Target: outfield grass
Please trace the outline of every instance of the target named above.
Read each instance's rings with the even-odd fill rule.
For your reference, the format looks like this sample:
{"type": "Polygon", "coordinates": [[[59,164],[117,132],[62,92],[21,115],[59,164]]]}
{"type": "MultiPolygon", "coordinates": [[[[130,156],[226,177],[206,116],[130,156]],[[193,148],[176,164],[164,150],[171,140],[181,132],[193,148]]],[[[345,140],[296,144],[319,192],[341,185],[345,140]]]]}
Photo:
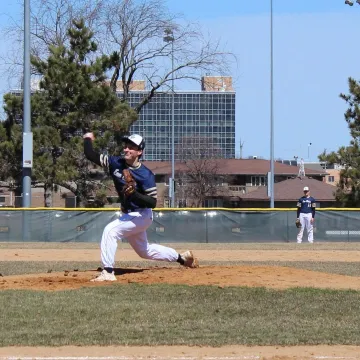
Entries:
{"type": "MultiPolygon", "coordinates": [[[[350,276],[360,276],[360,262],[324,262],[302,261],[297,262],[289,261],[225,261],[221,262],[209,261],[201,261],[202,266],[216,265],[225,266],[241,265],[250,266],[284,266],[296,268],[350,276]]],[[[102,265],[98,262],[75,262],[57,261],[42,262],[38,261],[32,262],[29,261],[19,262],[6,261],[8,262],[0,262],[0,272],[3,276],[40,273],[45,273],[50,270],[55,272],[67,270],[72,271],[77,268],[80,271],[96,269],[102,265]]],[[[149,268],[158,266],[163,267],[178,267],[178,263],[168,263],[152,261],[125,261],[116,263],[116,267],[132,267],[149,268]]]]}
{"type": "Polygon", "coordinates": [[[183,286],[130,284],[125,286],[114,285],[98,288],[85,288],[74,291],[44,292],[36,291],[10,290],[0,291],[0,346],[125,345],[200,345],[218,346],[229,344],[264,345],[339,344],[360,345],[360,292],[311,289],[292,289],[284,291],[271,290],[262,288],[249,288],[227,287],[222,289],[214,286],[183,286]]]}

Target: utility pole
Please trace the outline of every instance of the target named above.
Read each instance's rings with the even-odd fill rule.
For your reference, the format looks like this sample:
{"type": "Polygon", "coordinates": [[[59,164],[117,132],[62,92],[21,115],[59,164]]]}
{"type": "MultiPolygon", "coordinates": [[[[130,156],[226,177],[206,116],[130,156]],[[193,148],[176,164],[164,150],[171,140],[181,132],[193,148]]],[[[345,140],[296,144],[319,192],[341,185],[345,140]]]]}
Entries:
{"type": "MultiPolygon", "coordinates": [[[[23,53],[24,57],[23,74],[24,79],[23,84],[23,148],[22,171],[22,208],[31,208],[31,172],[33,164],[33,135],[31,131],[31,107],[30,98],[31,94],[30,83],[31,78],[30,71],[30,0],[24,0],[24,51],[23,53]]],[[[22,241],[29,241],[31,238],[30,223],[30,219],[28,211],[22,211],[22,241]]]]}
{"type": "Polygon", "coordinates": [[[270,208],[274,208],[274,117],[273,102],[274,104],[273,97],[273,0],[270,0],[270,180],[270,208]]]}
{"type": "Polygon", "coordinates": [[[175,207],[175,140],[174,142],[175,134],[175,129],[174,106],[174,99],[175,95],[174,88],[174,41],[175,41],[173,29],[169,28],[164,31],[166,36],[162,39],[166,42],[171,42],[171,58],[172,68],[171,91],[172,91],[171,104],[172,111],[171,118],[171,178],[169,182],[169,187],[170,207],[173,208],[175,207]]]}
{"type": "Polygon", "coordinates": [[[22,207],[27,208],[31,207],[31,172],[33,159],[33,146],[31,128],[31,106],[30,99],[31,95],[30,82],[30,0],[25,0],[24,3],[24,67],[23,71],[24,75],[23,88],[23,160],[22,167],[23,171],[22,178],[22,207]]]}

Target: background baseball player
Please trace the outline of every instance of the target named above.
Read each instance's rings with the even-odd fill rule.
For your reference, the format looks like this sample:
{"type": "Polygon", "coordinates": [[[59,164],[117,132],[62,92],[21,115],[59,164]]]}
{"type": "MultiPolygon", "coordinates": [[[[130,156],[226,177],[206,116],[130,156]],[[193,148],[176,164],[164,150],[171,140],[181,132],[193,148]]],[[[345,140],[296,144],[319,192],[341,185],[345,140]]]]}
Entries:
{"type": "Polygon", "coordinates": [[[297,237],[297,243],[301,243],[302,241],[304,231],[305,227],[307,229],[308,241],[309,243],[313,243],[313,225],[315,216],[316,200],[310,196],[310,192],[309,187],[305,186],[303,190],[305,195],[298,200],[297,207],[297,216],[296,225],[299,229],[297,237]]]}
{"type": "Polygon", "coordinates": [[[191,251],[187,251],[182,254],[177,253],[174,249],[156,244],[149,244],[147,238],[146,231],[153,221],[152,208],[156,207],[157,191],[154,174],[139,161],[145,147],[145,143],[142,137],[136,134],[123,138],[124,144],[124,157],[106,155],[96,153],[93,149],[91,142],[95,139],[93,133],[86,133],[84,137],[84,152],[87,159],[108,170],[114,182],[115,187],[120,198],[122,215],[105,227],[101,241],[101,258],[104,269],[99,276],[91,281],[116,281],[114,270],[117,241],[125,238],[140,257],[160,261],[177,262],[187,267],[197,267],[198,263],[191,251]]]}

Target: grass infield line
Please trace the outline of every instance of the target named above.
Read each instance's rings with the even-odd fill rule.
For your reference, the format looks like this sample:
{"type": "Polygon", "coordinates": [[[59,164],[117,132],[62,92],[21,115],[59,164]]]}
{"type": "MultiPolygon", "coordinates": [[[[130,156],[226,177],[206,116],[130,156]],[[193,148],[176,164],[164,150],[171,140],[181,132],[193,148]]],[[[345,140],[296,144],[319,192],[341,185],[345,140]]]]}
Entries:
{"type": "MultiPolygon", "coordinates": [[[[200,359],[198,357],[190,356],[177,357],[169,356],[164,357],[162,356],[147,356],[143,357],[135,356],[104,357],[89,357],[85,356],[81,357],[23,357],[14,356],[10,357],[0,357],[0,360],[136,360],[196,360],[200,359]]],[[[202,356],[201,359],[206,360],[256,360],[261,358],[260,356],[244,355],[245,356],[227,357],[216,357],[202,356]]],[[[352,359],[358,359],[354,357],[324,356],[307,356],[306,359],[324,359],[328,360],[343,359],[351,360],[352,359]]]]}
{"type": "MultiPolygon", "coordinates": [[[[11,357],[4,357],[0,358],[0,360],[61,360],[136,360],[197,360],[199,357],[189,356],[178,357],[168,356],[165,357],[161,356],[147,356],[143,357],[135,356],[104,357],[42,357],[18,357],[15,356],[11,357]]],[[[244,356],[228,357],[200,357],[204,360],[253,360],[260,359],[260,356],[248,356],[244,356]]],[[[351,358],[345,358],[341,357],[336,359],[353,359],[351,358]]],[[[326,358],[325,356],[321,358],[326,358]]]]}

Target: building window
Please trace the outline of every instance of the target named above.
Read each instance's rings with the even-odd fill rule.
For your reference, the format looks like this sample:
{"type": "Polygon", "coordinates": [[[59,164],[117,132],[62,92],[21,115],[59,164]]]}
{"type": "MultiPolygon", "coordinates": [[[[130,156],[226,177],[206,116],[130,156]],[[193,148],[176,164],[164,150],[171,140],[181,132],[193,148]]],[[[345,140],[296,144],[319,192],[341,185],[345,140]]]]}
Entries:
{"type": "Polygon", "coordinates": [[[331,183],[335,182],[334,176],[328,176],[328,182],[331,183]]]}
{"type": "MultiPolygon", "coordinates": [[[[220,94],[202,93],[195,93],[175,94],[175,144],[181,144],[183,136],[204,137],[202,136],[219,138],[219,144],[213,144],[217,147],[221,145],[224,149],[223,156],[229,158],[235,158],[235,94],[218,93],[220,94]]],[[[157,93],[155,97],[142,109],[137,122],[132,125],[130,132],[137,132],[146,136],[147,146],[147,150],[144,156],[144,160],[170,160],[171,156],[170,147],[164,148],[162,138],[165,137],[170,141],[171,135],[171,103],[172,97],[165,93],[157,93]],[[154,137],[150,134],[156,134],[154,137]]],[[[141,100],[143,93],[136,93],[130,92],[130,105],[134,106],[141,100]]],[[[176,161],[180,159],[179,155],[175,154],[176,161]]]]}
{"type": "Polygon", "coordinates": [[[206,199],[204,202],[204,207],[208,208],[217,207],[222,207],[223,205],[223,200],[221,199],[206,199]]]}
{"type": "Polygon", "coordinates": [[[251,186],[266,186],[267,180],[266,182],[266,177],[264,176],[251,176],[251,186]]]}

